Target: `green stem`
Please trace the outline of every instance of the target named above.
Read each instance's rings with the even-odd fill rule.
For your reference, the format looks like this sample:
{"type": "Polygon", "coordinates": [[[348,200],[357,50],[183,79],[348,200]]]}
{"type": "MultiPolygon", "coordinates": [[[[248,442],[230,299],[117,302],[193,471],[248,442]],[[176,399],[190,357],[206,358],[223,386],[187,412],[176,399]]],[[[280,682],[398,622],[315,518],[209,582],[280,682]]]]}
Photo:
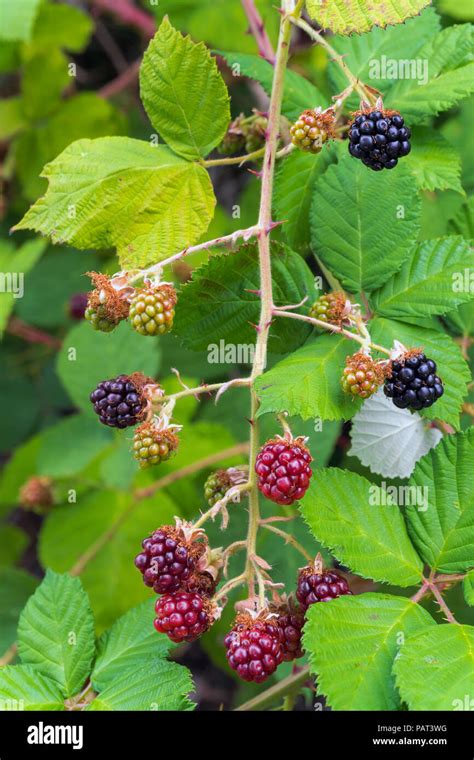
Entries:
{"type": "Polygon", "coordinates": [[[235,711],[249,711],[262,709],[278,700],[284,696],[289,692],[296,692],[310,677],[309,666],[306,666],[298,672],[294,673],[268,689],[262,692],[252,699],[239,706],[235,711]]]}

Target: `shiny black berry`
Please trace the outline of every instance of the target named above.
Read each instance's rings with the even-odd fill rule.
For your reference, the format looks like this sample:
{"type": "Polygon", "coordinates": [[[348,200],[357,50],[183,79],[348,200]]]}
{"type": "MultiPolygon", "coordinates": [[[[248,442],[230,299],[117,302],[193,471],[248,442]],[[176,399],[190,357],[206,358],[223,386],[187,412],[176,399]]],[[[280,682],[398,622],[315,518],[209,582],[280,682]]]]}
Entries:
{"type": "Polygon", "coordinates": [[[118,428],[123,428],[137,424],[144,411],[146,401],[140,390],[128,375],[121,375],[116,378],[102,381],[90,395],[90,399],[96,412],[99,416],[100,421],[105,425],[118,428]]]}
{"type": "Polygon", "coordinates": [[[404,357],[392,362],[391,375],[386,380],[384,386],[384,392],[387,397],[391,398],[395,406],[399,408],[406,408],[417,410],[430,407],[439,398],[443,395],[444,389],[442,381],[436,374],[437,367],[435,362],[420,352],[404,357]]]}
{"type": "Polygon", "coordinates": [[[399,158],[408,154],[411,149],[409,139],[411,135],[410,129],[404,125],[403,117],[392,112],[383,113],[377,109],[357,116],[350,126],[349,135],[349,153],[354,157],[359,159],[370,168],[375,171],[394,168],[397,164],[399,158]]]}

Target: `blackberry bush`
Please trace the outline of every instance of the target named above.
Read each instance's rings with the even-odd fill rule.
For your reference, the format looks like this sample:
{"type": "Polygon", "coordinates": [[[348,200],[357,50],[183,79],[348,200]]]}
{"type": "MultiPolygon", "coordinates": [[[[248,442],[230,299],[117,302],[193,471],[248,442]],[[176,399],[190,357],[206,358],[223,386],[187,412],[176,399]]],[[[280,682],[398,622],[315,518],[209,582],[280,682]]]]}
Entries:
{"type": "Polygon", "coordinates": [[[443,2],[425,10],[426,2],[378,3],[361,0],[259,2],[214,3],[189,3],[189,36],[174,28],[160,3],[68,3],[1,0],[10,38],[0,57],[5,96],[0,129],[2,160],[0,303],[2,424],[0,434],[0,635],[0,705],[100,711],[103,707],[168,711],[194,708],[313,710],[316,684],[325,711],[389,710],[409,712],[465,709],[466,678],[472,669],[473,631],[460,593],[445,592],[459,582],[468,605],[473,601],[472,503],[473,411],[469,362],[473,339],[469,194],[467,144],[470,27],[460,22],[466,3],[443,2]],[[405,61],[426,62],[424,81],[401,75],[400,61],[375,54],[395,50],[399,39],[405,61]],[[66,86],[63,75],[77,61],[81,87],[66,86]],[[91,283],[86,305],[76,304],[88,268],[91,283]],[[230,17],[236,50],[224,41],[230,17]],[[63,647],[72,631],[80,632],[74,647],[63,647]],[[94,633],[114,623],[97,644],[94,633]]]}

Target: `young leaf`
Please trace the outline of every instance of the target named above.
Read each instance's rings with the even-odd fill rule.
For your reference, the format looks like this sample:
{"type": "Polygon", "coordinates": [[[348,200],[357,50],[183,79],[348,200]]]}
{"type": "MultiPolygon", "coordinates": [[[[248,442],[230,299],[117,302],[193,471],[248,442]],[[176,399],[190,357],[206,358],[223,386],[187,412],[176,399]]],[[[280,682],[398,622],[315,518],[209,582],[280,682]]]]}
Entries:
{"type": "MultiPolygon", "coordinates": [[[[290,119],[295,120],[306,109],[327,104],[327,98],[307,79],[291,69],[286,69],[282,106],[282,113],[290,119]]],[[[234,76],[245,76],[259,82],[267,94],[271,95],[274,69],[269,62],[258,56],[240,53],[217,50],[216,54],[221,55],[232,69],[234,76]]]]}
{"type": "Polygon", "coordinates": [[[464,576],[463,585],[463,589],[464,597],[466,602],[470,607],[474,606],[474,569],[464,576]]]}
{"type": "Polygon", "coordinates": [[[207,155],[221,140],[230,121],[229,98],[225,84],[214,60],[203,43],[195,44],[189,36],[185,38],[171,26],[166,16],[145,53],[140,71],[140,89],[143,103],[153,125],[160,135],[177,154],[189,159],[196,159],[207,155]]]}
{"type": "Polygon", "coordinates": [[[472,92],[474,88],[474,64],[471,60],[472,40],[472,26],[467,24],[451,26],[443,30],[429,40],[418,53],[419,59],[428,61],[429,79],[425,84],[411,78],[400,80],[390,89],[385,102],[386,107],[395,108],[401,112],[408,123],[426,123],[430,117],[450,108],[472,92]]]}
{"type": "Polygon", "coordinates": [[[94,621],[88,598],[79,579],[48,570],[44,580],[29,600],[20,617],[18,628],[18,649],[23,664],[34,666],[36,671],[56,683],[65,697],[71,697],[79,692],[90,672],[95,651],[94,621]]]}
{"type": "Polygon", "coordinates": [[[461,157],[454,147],[440,134],[427,127],[423,128],[419,127],[412,130],[412,136],[411,140],[412,150],[406,158],[406,166],[410,168],[419,188],[427,191],[451,189],[464,195],[464,191],[461,182],[461,157]]]}
{"type": "Polygon", "coordinates": [[[318,184],[318,193],[314,196],[311,217],[311,234],[313,249],[327,267],[350,292],[370,291],[382,285],[390,275],[397,271],[409,254],[411,244],[415,242],[419,230],[420,202],[415,181],[401,166],[386,176],[371,171],[360,162],[347,155],[336,164],[329,167],[318,184]]]}
{"type": "Polygon", "coordinates": [[[21,87],[23,112],[29,121],[33,121],[43,119],[55,110],[60,103],[62,91],[70,84],[71,79],[68,73],[68,61],[60,50],[54,48],[47,51],[41,51],[30,57],[24,64],[21,87]]]}
{"type": "MultiPolygon", "coordinates": [[[[243,245],[237,252],[212,256],[207,263],[194,272],[192,281],[183,287],[180,297],[174,327],[175,332],[182,338],[186,346],[194,350],[208,351],[222,340],[231,352],[234,348],[249,346],[253,348],[256,335],[254,325],[259,323],[260,299],[256,292],[260,287],[257,244],[243,245]]],[[[308,266],[300,256],[281,244],[272,243],[272,272],[274,303],[278,306],[298,303],[309,293],[317,294],[314,288],[314,278],[308,266]]],[[[278,353],[285,353],[301,345],[312,330],[306,323],[281,318],[273,323],[270,331],[269,350],[278,353]]],[[[233,364],[252,362],[250,352],[246,352],[242,359],[234,358],[233,364]]]]}
{"type": "Polygon", "coordinates": [[[474,251],[462,237],[447,237],[434,240],[428,240],[420,243],[414,248],[400,270],[379,290],[372,294],[371,302],[375,311],[381,315],[398,318],[423,317],[435,314],[443,314],[462,303],[473,299],[474,295],[469,288],[463,287],[465,268],[474,268],[474,251]]]}
{"type": "Polygon", "coordinates": [[[64,3],[59,4],[41,3],[34,25],[33,36],[30,45],[32,49],[50,51],[56,47],[64,48],[72,52],[80,52],[85,46],[94,28],[94,23],[91,17],[78,8],[64,3]]]}
{"type": "Polygon", "coordinates": [[[402,637],[421,630],[431,631],[436,624],[425,610],[408,599],[396,596],[376,593],[365,593],[359,596],[342,596],[326,604],[314,604],[310,606],[304,631],[304,647],[309,653],[312,672],[318,675],[319,691],[325,694],[332,710],[396,710],[400,708],[400,701],[391,671],[396,653],[402,637]]]}
{"type": "Polygon", "coordinates": [[[368,0],[335,0],[331,2],[321,2],[321,0],[306,0],[306,5],[309,16],[317,22],[319,26],[334,33],[346,34],[366,32],[374,26],[385,27],[391,24],[398,24],[413,16],[417,15],[421,10],[429,4],[429,0],[400,0],[396,3],[385,4],[375,3],[368,0]]]}
{"type": "Polygon", "coordinates": [[[416,412],[412,413],[406,409],[398,409],[385,395],[381,388],[374,396],[366,400],[353,419],[351,434],[352,445],[348,454],[356,457],[373,472],[391,478],[405,478],[410,476],[418,460],[437,444],[442,437],[441,431],[430,427],[416,412]]]}
{"type": "Polygon", "coordinates": [[[456,343],[446,334],[437,330],[418,325],[413,325],[383,318],[377,318],[371,322],[369,327],[373,340],[377,343],[390,347],[395,339],[404,344],[407,348],[422,347],[426,354],[437,363],[437,372],[443,381],[445,391],[443,396],[430,408],[421,411],[421,416],[431,419],[440,419],[447,422],[455,428],[459,430],[459,415],[463,399],[467,392],[467,386],[471,378],[469,369],[456,343]]]}
{"type": "Polygon", "coordinates": [[[123,267],[139,267],[163,258],[195,242],[207,228],[213,213],[215,200],[208,173],[200,166],[178,157],[164,146],[152,146],[144,142],[126,137],[109,137],[93,140],[80,140],[73,143],[51,163],[46,165],[42,176],[49,178],[48,192],[32,206],[14,230],[31,229],[50,236],[54,243],[67,241],[79,248],[105,248],[116,246],[123,267]]]}
{"type": "Polygon", "coordinates": [[[410,710],[436,711],[441,710],[472,710],[472,685],[474,681],[474,628],[467,625],[453,625],[440,625],[415,632],[410,631],[406,641],[401,647],[394,663],[393,670],[401,697],[410,710]]]}
{"type": "Polygon", "coordinates": [[[57,358],[58,375],[69,395],[76,405],[97,421],[89,397],[98,382],[124,374],[129,374],[139,369],[143,374],[152,376],[156,374],[160,355],[159,346],[153,345],[154,341],[145,341],[126,323],[120,324],[113,333],[105,334],[92,330],[89,324],[85,321],[69,330],[57,358]]]}
{"type": "Polygon", "coordinates": [[[194,706],[187,696],[193,689],[192,677],[188,669],[180,665],[162,660],[156,660],[153,664],[129,671],[121,671],[116,680],[112,681],[91,703],[87,709],[94,711],[126,710],[131,711],[183,711],[192,710],[194,706]]]}
{"type": "Polygon", "coordinates": [[[155,598],[147,600],[130,610],[115,622],[113,626],[99,638],[97,649],[97,657],[91,678],[95,691],[102,691],[118,680],[125,671],[132,673],[141,668],[153,668],[155,662],[164,659],[173,645],[167,636],[163,634],[158,634],[152,624],[155,598]]]}
{"type": "Polygon", "coordinates": [[[400,509],[389,501],[381,488],[353,472],[332,468],[320,472],[316,481],[312,482],[301,506],[302,513],[315,538],[329,548],[336,558],[355,573],[364,577],[405,587],[420,582],[423,566],[410,541],[400,509]]]}
{"type": "Polygon", "coordinates": [[[0,39],[9,41],[14,40],[29,41],[40,1],[41,0],[24,0],[20,3],[13,3],[8,0],[0,0],[0,14],[2,21],[0,32],[0,39]]]}
{"type": "Polygon", "coordinates": [[[44,676],[36,669],[28,665],[10,666],[0,668],[0,711],[13,710],[42,711],[59,711],[64,710],[64,703],[62,694],[56,682],[44,676]]]}
{"type": "Polygon", "coordinates": [[[341,149],[328,145],[318,156],[300,151],[294,151],[277,166],[274,196],[274,203],[277,219],[284,220],[283,231],[286,240],[290,246],[296,250],[306,251],[310,245],[310,237],[308,221],[313,196],[319,179],[330,165],[335,162],[341,154],[341,149]]]}
{"type": "Polygon", "coordinates": [[[344,393],[340,383],[341,369],[344,365],[345,358],[353,351],[349,341],[342,337],[323,335],[316,340],[310,342],[281,361],[256,380],[255,386],[261,402],[259,414],[286,411],[291,415],[299,415],[304,421],[311,418],[325,420],[349,419],[360,408],[360,402],[344,393]]]}
{"type": "Polygon", "coordinates": [[[472,489],[472,473],[474,469],[474,428],[463,433],[446,437],[435,448],[419,461],[410,480],[410,484],[426,490],[428,500],[427,509],[420,510],[412,506],[407,507],[406,514],[409,533],[423,560],[432,568],[444,573],[454,573],[465,572],[474,565],[474,495],[472,489]]]}

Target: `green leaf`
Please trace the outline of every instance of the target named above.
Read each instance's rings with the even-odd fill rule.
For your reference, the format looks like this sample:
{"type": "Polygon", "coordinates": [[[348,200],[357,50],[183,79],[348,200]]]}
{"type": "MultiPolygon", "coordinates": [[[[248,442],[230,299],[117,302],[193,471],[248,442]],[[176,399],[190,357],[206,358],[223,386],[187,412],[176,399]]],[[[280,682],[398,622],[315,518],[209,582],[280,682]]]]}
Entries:
{"type": "Polygon", "coordinates": [[[123,613],[148,597],[150,593],[133,567],[133,558],[139,550],[143,537],[150,534],[158,525],[173,521],[173,515],[179,515],[179,507],[167,496],[161,492],[154,497],[135,504],[131,493],[97,490],[89,495],[85,495],[75,504],[53,511],[47,518],[40,535],[39,553],[43,565],[59,572],[66,572],[100,540],[100,546],[81,573],[81,579],[90,599],[99,632],[109,626],[123,613]]]}
{"type": "MultiPolygon", "coordinates": [[[[327,98],[307,79],[291,69],[286,69],[282,106],[282,113],[293,121],[307,108],[326,104],[327,98]]],[[[259,82],[267,94],[271,95],[274,69],[270,63],[259,56],[240,53],[217,50],[217,54],[223,57],[231,68],[235,77],[244,76],[259,82]]]]}
{"type": "MultiPolygon", "coordinates": [[[[384,30],[374,27],[371,31],[361,35],[355,34],[348,36],[335,36],[331,43],[344,60],[349,69],[358,79],[387,94],[397,81],[393,76],[410,76],[415,73],[417,82],[426,74],[426,64],[417,54],[424,43],[436,35],[440,28],[440,19],[434,8],[428,7],[419,16],[409,19],[402,25],[391,26],[384,30]],[[395,73],[391,68],[393,60],[396,66],[395,73]],[[414,72],[412,66],[416,67],[414,72]]],[[[347,80],[341,68],[333,62],[329,62],[328,73],[335,92],[340,92],[347,87],[347,80]]],[[[354,110],[359,107],[360,98],[355,92],[347,101],[348,107],[354,110]]]]}
{"type": "Polygon", "coordinates": [[[58,356],[57,365],[59,377],[72,400],[81,409],[96,417],[89,399],[90,394],[100,380],[116,377],[120,374],[130,374],[135,371],[140,371],[146,375],[155,375],[158,369],[159,347],[152,339],[146,341],[133,330],[128,323],[121,323],[112,333],[106,334],[94,331],[86,321],[72,328],[66,336],[58,356]]]}
{"type": "Polygon", "coordinates": [[[466,602],[470,607],[474,606],[474,570],[472,570],[468,573],[467,573],[463,580],[463,589],[464,597],[466,602]]]}
{"type": "Polygon", "coordinates": [[[123,131],[125,122],[119,111],[110,103],[91,92],[82,92],[61,103],[57,111],[46,120],[36,124],[19,135],[14,143],[14,150],[17,175],[22,187],[23,192],[30,201],[47,191],[47,181],[39,176],[45,164],[55,158],[72,142],[81,138],[91,138],[118,134],[123,131]]]}
{"type": "Polygon", "coordinates": [[[17,625],[20,614],[30,596],[34,591],[38,583],[37,579],[22,570],[10,568],[0,568],[0,657],[16,640],[17,625]]]}
{"type": "Polygon", "coordinates": [[[193,690],[192,678],[188,669],[180,665],[162,660],[156,660],[153,664],[129,671],[123,672],[103,690],[87,709],[94,711],[127,710],[146,711],[177,711],[193,709],[193,705],[186,696],[193,690]]]}
{"type": "Polygon", "coordinates": [[[437,189],[443,190],[451,189],[464,195],[464,191],[461,182],[461,159],[459,154],[443,136],[431,128],[420,128],[413,129],[411,142],[412,150],[406,158],[406,166],[410,168],[419,188],[430,191],[437,189]]]}
{"type": "Polygon", "coordinates": [[[449,710],[472,710],[472,685],[474,681],[474,628],[469,625],[438,625],[438,626],[410,634],[400,650],[394,664],[393,670],[401,697],[407,704],[409,710],[424,710],[428,711],[449,710]]]}
{"type": "Polygon", "coordinates": [[[7,666],[0,669],[0,711],[16,710],[39,711],[45,710],[50,711],[57,711],[64,710],[63,698],[57,684],[50,679],[45,677],[34,668],[27,665],[19,665],[15,666],[7,666]]]}
{"type": "Polygon", "coordinates": [[[50,236],[54,243],[68,242],[79,248],[105,248],[116,246],[123,267],[139,267],[163,258],[195,242],[206,229],[212,216],[215,200],[208,173],[202,167],[179,158],[164,146],[153,146],[141,141],[125,137],[109,137],[93,140],[80,140],[73,143],[51,163],[46,165],[42,176],[49,178],[48,192],[32,206],[15,229],[31,229],[50,236]]]}
{"type": "Polygon", "coordinates": [[[474,88],[474,80],[473,73],[474,65],[471,61],[472,41],[472,27],[467,24],[456,26],[451,26],[443,30],[429,40],[418,53],[419,59],[428,61],[428,81],[424,84],[412,78],[400,79],[389,92],[385,100],[386,107],[395,108],[401,112],[408,123],[426,123],[430,117],[450,108],[472,92],[474,88]]]}
{"type": "Polygon", "coordinates": [[[419,324],[415,325],[380,317],[375,319],[370,323],[369,328],[373,341],[388,348],[392,347],[394,339],[398,340],[408,348],[422,347],[426,354],[436,362],[438,368],[437,372],[443,381],[445,390],[444,394],[432,407],[421,411],[421,416],[431,419],[441,419],[459,430],[459,416],[462,403],[467,391],[467,385],[470,381],[471,377],[468,366],[462,356],[459,346],[446,334],[436,329],[430,329],[419,324]]]}
{"type": "Polygon", "coordinates": [[[343,393],[340,381],[340,375],[346,356],[352,353],[352,346],[346,338],[323,335],[316,340],[310,342],[281,361],[255,381],[255,387],[261,401],[259,414],[286,411],[291,415],[298,415],[304,420],[315,418],[326,420],[350,419],[360,406],[359,401],[343,393]]]}
{"type": "Polygon", "coordinates": [[[11,509],[12,505],[17,504],[19,491],[22,486],[29,476],[36,473],[36,464],[40,441],[39,436],[35,436],[22,446],[17,447],[12,456],[3,468],[0,477],[0,516],[11,509]]]}
{"type": "Polygon", "coordinates": [[[178,154],[189,159],[204,157],[221,141],[230,121],[229,98],[226,87],[215,61],[203,43],[195,44],[190,37],[184,37],[174,29],[165,17],[145,53],[140,71],[140,88],[142,101],[154,127],[173,150],[178,154]]]}
{"type": "Polygon", "coordinates": [[[382,388],[366,401],[353,419],[350,433],[352,445],[348,455],[358,457],[362,464],[375,473],[392,478],[406,478],[410,476],[418,460],[440,441],[442,437],[441,431],[428,425],[421,416],[406,409],[399,409],[385,395],[382,388]]]}
{"type": "Polygon", "coordinates": [[[461,235],[469,240],[474,240],[474,194],[460,208],[454,217],[449,221],[448,230],[451,233],[461,235]]]}
{"type": "Polygon", "coordinates": [[[28,59],[24,66],[21,86],[23,109],[26,118],[31,121],[42,119],[55,110],[60,103],[62,91],[70,84],[71,78],[68,73],[68,62],[62,52],[53,48],[53,50],[39,52],[28,59]]]}
{"type": "Polygon", "coordinates": [[[0,524],[0,567],[11,565],[18,561],[21,555],[24,551],[29,542],[29,538],[25,532],[16,526],[8,523],[6,524],[0,524]]]}
{"type": "Polygon", "coordinates": [[[40,0],[22,0],[22,2],[11,2],[11,0],[0,0],[0,15],[2,22],[0,30],[0,38],[3,40],[15,40],[28,41],[30,38],[35,18],[38,11],[40,0]]]}
{"type": "MultiPolygon", "coordinates": [[[[207,351],[210,361],[212,361],[211,349],[215,345],[216,357],[219,341],[224,341],[228,353],[234,352],[228,361],[235,364],[251,362],[256,330],[253,326],[259,322],[260,300],[256,294],[260,286],[257,243],[251,243],[232,253],[212,256],[207,263],[194,272],[192,281],[182,288],[173,329],[183,340],[186,346],[196,350],[207,351]],[[238,359],[238,347],[249,347],[248,351],[242,353],[242,360],[238,359]]],[[[314,293],[314,278],[309,268],[301,257],[282,244],[272,243],[272,274],[274,302],[277,306],[298,303],[309,293],[314,293]]],[[[271,326],[269,348],[271,352],[286,353],[302,344],[311,331],[307,324],[280,319],[271,326]]]]}
{"type": "Polygon", "coordinates": [[[274,203],[277,219],[284,220],[283,233],[288,244],[296,250],[305,250],[309,248],[310,238],[308,221],[311,205],[318,181],[330,165],[336,161],[340,153],[334,146],[328,145],[318,156],[300,151],[294,151],[277,166],[274,196],[274,203]]]}
{"type": "Polygon", "coordinates": [[[23,110],[23,101],[19,96],[7,98],[0,100],[0,139],[5,140],[9,139],[24,128],[26,122],[23,110]]]}
{"type": "Polygon", "coordinates": [[[335,557],[355,573],[364,577],[405,587],[421,582],[423,566],[410,541],[403,518],[398,506],[389,503],[381,488],[353,472],[331,468],[319,473],[317,479],[313,481],[302,503],[301,511],[314,536],[331,550],[335,557]]]}
{"type": "Polygon", "coordinates": [[[472,335],[474,332],[474,301],[470,301],[469,303],[464,304],[458,308],[456,312],[452,312],[446,315],[444,319],[448,324],[455,334],[460,334],[466,337],[472,335]]]}
{"type": "Polygon", "coordinates": [[[132,673],[141,668],[152,669],[157,662],[164,659],[173,645],[166,635],[157,633],[152,624],[154,613],[155,598],[147,600],[130,610],[115,622],[110,630],[104,633],[98,641],[97,656],[91,678],[95,691],[102,691],[110,686],[121,677],[125,671],[132,673]]]}
{"type": "Polygon", "coordinates": [[[38,474],[59,478],[69,477],[81,471],[102,451],[113,441],[112,432],[102,426],[97,425],[97,419],[83,415],[74,415],[60,421],[47,429],[41,436],[41,442],[38,457],[38,474]]]}
{"type": "Polygon", "coordinates": [[[18,629],[18,649],[23,664],[34,666],[37,672],[57,683],[65,697],[71,697],[80,691],[91,669],[95,651],[94,621],[87,596],[79,579],[48,570],[44,580],[29,600],[20,617],[18,629]]]}
{"type": "Polygon", "coordinates": [[[1,337],[17,300],[22,298],[24,294],[24,275],[32,268],[42,255],[46,247],[46,242],[39,239],[27,240],[20,248],[15,249],[10,241],[0,240],[0,267],[4,280],[0,301],[0,337],[1,337]]]}
{"type": "Polygon", "coordinates": [[[425,489],[427,496],[427,509],[421,510],[410,505],[406,510],[408,530],[413,542],[424,561],[433,569],[446,573],[456,573],[468,571],[474,565],[474,495],[472,491],[472,473],[474,469],[474,429],[472,428],[464,433],[444,437],[437,447],[419,461],[410,480],[410,485],[425,489]]]}
{"type": "Polygon", "coordinates": [[[372,172],[360,162],[347,155],[335,165],[329,167],[318,184],[318,192],[314,197],[311,216],[311,234],[313,249],[327,267],[350,292],[371,291],[383,284],[402,264],[409,254],[410,246],[416,240],[420,224],[420,203],[414,179],[400,167],[386,176],[372,172]]]}
{"type": "Polygon", "coordinates": [[[94,28],[93,20],[79,8],[63,3],[58,4],[42,3],[35,21],[31,46],[35,50],[43,50],[51,52],[53,47],[60,47],[76,53],[81,51],[85,46],[94,28]]]}
{"type": "Polygon", "coordinates": [[[437,0],[436,5],[440,13],[448,15],[457,20],[464,21],[474,21],[474,11],[470,0],[437,0]]]}
{"type": "Polygon", "coordinates": [[[369,0],[335,0],[331,2],[316,0],[306,0],[306,7],[310,18],[316,21],[323,28],[335,33],[346,34],[366,32],[374,26],[383,27],[392,24],[398,24],[417,14],[429,4],[429,0],[400,0],[396,3],[384,4],[385,5],[374,3],[369,0]]]}
{"type": "Polygon", "coordinates": [[[319,692],[324,694],[333,710],[396,710],[400,708],[400,701],[392,674],[392,666],[400,642],[406,635],[422,630],[431,631],[435,623],[425,610],[407,598],[375,593],[365,593],[359,596],[342,596],[326,604],[314,604],[309,608],[304,633],[304,646],[309,655],[312,672],[318,675],[319,692]]]}
{"type": "Polygon", "coordinates": [[[448,237],[435,240],[428,240],[418,244],[412,251],[400,270],[379,290],[372,294],[371,301],[377,314],[397,318],[424,317],[435,314],[443,314],[455,307],[473,298],[473,293],[464,287],[464,270],[470,267],[474,268],[474,252],[466,241],[459,237],[448,237]]]}

